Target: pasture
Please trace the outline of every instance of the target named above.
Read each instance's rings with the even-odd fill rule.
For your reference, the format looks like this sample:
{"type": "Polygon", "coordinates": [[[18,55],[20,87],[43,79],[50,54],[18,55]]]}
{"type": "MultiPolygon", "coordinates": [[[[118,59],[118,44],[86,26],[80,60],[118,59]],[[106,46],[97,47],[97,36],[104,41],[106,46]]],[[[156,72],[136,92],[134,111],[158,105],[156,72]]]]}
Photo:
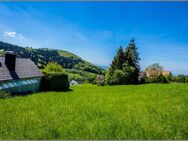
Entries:
{"type": "Polygon", "coordinates": [[[71,91],[65,92],[46,92],[23,96],[19,96],[7,99],[0,99],[0,139],[61,139],[103,139],[101,140],[110,139],[188,139],[188,84],[154,84],[136,85],[106,86],[102,87],[86,84],[84,85],[71,86],[71,91]]]}

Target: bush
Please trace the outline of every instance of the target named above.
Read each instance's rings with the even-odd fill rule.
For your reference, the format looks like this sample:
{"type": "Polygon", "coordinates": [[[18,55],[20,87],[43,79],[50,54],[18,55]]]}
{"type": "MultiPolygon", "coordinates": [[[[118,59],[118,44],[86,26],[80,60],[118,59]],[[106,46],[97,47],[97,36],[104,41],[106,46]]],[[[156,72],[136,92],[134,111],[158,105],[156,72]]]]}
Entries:
{"type": "Polygon", "coordinates": [[[122,70],[115,70],[113,74],[112,75],[108,72],[105,79],[106,84],[111,85],[119,85],[124,84],[125,78],[125,76],[122,70]]]}
{"type": "Polygon", "coordinates": [[[186,79],[184,75],[182,74],[178,75],[175,79],[175,82],[180,83],[185,83],[185,79],[186,79]]]}
{"type": "Polygon", "coordinates": [[[3,91],[0,91],[0,98],[10,98],[11,97],[11,93],[3,91]]]}
{"type": "Polygon", "coordinates": [[[185,83],[188,83],[188,76],[186,76],[185,81],[185,83]]]}
{"type": "Polygon", "coordinates": [[[50,62],[45,66],[44,71],[47,72],[64,72],[63,67],[56,62],[50,62]]]}
{"type": "Polygon", "coordinates": [[[169,81],[168,77],[162,76],[159,78],[161,79],[161,83],[169,83],[169,81]]]}
{"type": "Polygon", "coordinates": [[[41,84],[41,90],[44,91],[49,91],[47,90],[54,91],[65,91],[69,89],[69,84],[68,75],[60,72],[61,73],[55,72],[44,72],[44,76],[45,75],[42,79],[41,84]]]}
{"type": "Polygon", "coordinates": [[[155,77],[146,77],[145,80],[146,83],[169,83],[167,78],[164,76],[157,76],[155,77]]]}

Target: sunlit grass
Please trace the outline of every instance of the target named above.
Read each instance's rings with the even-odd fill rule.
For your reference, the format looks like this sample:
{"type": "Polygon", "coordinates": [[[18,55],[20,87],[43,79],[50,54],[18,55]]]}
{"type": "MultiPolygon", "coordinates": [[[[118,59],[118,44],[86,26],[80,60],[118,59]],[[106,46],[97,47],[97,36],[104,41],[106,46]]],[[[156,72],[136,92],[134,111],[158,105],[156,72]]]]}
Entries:
{"type": "Polygon", "coordinates": [[[8,99],[0,99],[0,139],[188,139],[188,84],[150,84],[152,85],[118,86],[110,86],[100,87],[92,85],[80,85],[71,87],[72,91],[66,92],[52,92],[42,93],[25,96],[20,96],[8,99]]]}

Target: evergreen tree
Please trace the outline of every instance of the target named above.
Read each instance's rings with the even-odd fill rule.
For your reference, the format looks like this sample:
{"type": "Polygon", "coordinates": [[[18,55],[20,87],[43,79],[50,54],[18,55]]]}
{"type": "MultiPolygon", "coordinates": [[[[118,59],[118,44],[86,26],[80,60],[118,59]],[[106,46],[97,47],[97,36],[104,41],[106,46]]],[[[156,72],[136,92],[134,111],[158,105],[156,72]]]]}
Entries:
{"type": "Polygon", "coordinates": [[[126,52],[124,52],[122,47],[119,48],[116,55],[113,60],[110,68],[106,75],[106,79],[105,80],[106,84],[112,85],[129,84],[134,84],[138,83],[138,77],[140,69],[139,60],[140,60],[139,55],[137,51],[137,49],[134,42],[134,39],[132,39],[129,44],[125,51],[126,52]]]}
{"type": "Polygon", "coordinates": [[[135,83],[139,82],[138,81],[138,77],[140,69],[140,65],[139,62],[140,58],[139,57],[139,53],[137,52],[137,48],[134,42],[134,39],[131,39],[129,44],[125,51],[125,53],[126,61],[127,61],[129,66],[133,67],[135,70],[135,72],[133,76],[134,82],[135,83]]]}
{"type": "Polygon", "coordinates": [[[120,47],[117,52],[117,55],[115,56],[113,61],[112,62],[111,66],[112,70],[116,70],[117,69],[122,70],[123,63],[125,62],[125,58],[124,54],[123,49],[124,48],[120,47]]]}

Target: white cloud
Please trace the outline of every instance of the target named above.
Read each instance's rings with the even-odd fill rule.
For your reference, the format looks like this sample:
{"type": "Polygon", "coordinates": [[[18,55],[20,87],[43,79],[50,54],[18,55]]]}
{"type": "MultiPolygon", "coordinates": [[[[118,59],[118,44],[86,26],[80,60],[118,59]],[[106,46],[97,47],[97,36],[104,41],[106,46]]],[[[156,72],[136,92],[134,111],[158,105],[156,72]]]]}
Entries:
{"type": "Polygon", "coordinates": [[[15,38],[24,39],[24,36],[21,34],[19,33],[18,35],[16,32],[12,31],[4,31],[3,34],[4,35],[2,36],[15,38]]]}
{"type": "Polygon", "coordinates": [[[16,37],[17,33],[15,32],[10,32],[4,31],[3,37],[4,36],[5,36],[14,37],[12,38],[16,37]]]}

